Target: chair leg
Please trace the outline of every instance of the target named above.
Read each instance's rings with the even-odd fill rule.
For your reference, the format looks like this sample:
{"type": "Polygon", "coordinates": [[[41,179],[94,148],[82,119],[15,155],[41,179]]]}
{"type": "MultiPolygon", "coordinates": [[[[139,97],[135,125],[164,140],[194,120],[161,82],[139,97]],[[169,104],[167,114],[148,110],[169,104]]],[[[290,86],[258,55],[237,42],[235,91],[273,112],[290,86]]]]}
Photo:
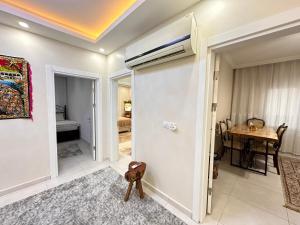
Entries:
{"type": "Polygon", "coordinates": [[[279,176],[280,174],[278,162],[278,157],[279,156],[275,155],[273,157],[274,166],[276,167],[277,173],[279,176]]]}
{"type": "Polygon", "coordinates": [[[274,154],[273,157],[273,163],[274,167],[278,167],[276,165],[276,159],[274,154]]]}
{"type": "Polygon", "coordinates": [[[124,200],[125,202],[128,201],[132,188],[133,184],[132,180],[129,184],[126,195],[125,196],[124,200]]]}
{"type": "Polygon", "coordinates": [[[231,155],[230,156],[230,162],[232,166],[233,164],[233,160],[232,162],[233,156],[233,149],[231,147],[230,152],[231,155]]]}
{"type": "Polygon", "coordinates": [[[137,180],[136,183],[137,181],[137,186],[141,200],[142,199],[144,198],[144,194],[142,186],[141,180],[137,180]]]}

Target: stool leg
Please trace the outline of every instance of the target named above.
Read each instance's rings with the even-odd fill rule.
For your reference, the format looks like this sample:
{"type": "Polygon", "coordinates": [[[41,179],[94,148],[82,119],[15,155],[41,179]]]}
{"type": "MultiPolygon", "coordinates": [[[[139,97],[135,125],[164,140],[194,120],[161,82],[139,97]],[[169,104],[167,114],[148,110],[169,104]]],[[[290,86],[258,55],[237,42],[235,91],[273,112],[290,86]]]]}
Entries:
{"type": "Polygon", "coordinates": [[[136,183],[137,181],[137,185],[139,192],[141,200],[142,199],[144,198],[144,194],[142,186],[142,184],[141,180],[137,180],[136,183]]]}
{"type": "Polygon", "coordinates": [[[130,194],[132,189],[133,183],[134,182],[130,181],[127,191],[127,192],[124,199],[125,202],[128,201],[130,194]]]}

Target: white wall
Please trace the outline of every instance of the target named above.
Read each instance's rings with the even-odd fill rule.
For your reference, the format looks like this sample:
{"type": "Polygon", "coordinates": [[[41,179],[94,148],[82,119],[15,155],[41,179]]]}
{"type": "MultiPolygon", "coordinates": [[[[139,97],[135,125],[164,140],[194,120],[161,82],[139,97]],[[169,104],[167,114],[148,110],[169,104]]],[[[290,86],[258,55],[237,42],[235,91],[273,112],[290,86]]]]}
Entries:
{"type": "Polygon", "coordinates": [[[59,76],[55,76],[55,99],[56,105],[63,106],[67,105],[67,79],[64,77],[59,76]]]}
{"type": "Polygon", "coordinates": [[[121,117],[119,116],[124,116],[125,111],[124,110],[124,101],[132,100],[131,99],[131,89],[132,88],[128,87],[122,85],[119,85],[118,88],[118,116],[121,117]]]}
{"type": "MultiPolygon", "coordinates": [[[[200,52],[200,56],[193,61],[192,57],[152,67],[137,73],[134,78],[136,93],[135,91],[136,100],[135,104],[136,108],[136,151],[137,159],[145,161],[148,165],[146,179],[149,183],[174,201],[184,206],[188,211],[192,211],[192,202],[193,170],[195,151],[194,145],[196,138],[200,139],[203,137],[196,137],[195,126],[196,100],[198,85],[198,72],[199,66],[198,62],[199,58],[206,58],[205,53],[200,52]],[[179,130],[176,134],[168,132],[161,127],[162,120],[170,120],[178,123],[179,130]]],[[[199,45],[204,40],[210,37],[269,16],[300,6],[300,1],[296,0],[279,1],[275,5],[273,0],[250,1],[230,0],[232,1],[218,0],[203,0],[198,4],[172,19],[166,22],[166,24],[190,12],[194,12],[199,30],[199,45]]],[[[124,59],[125,46],[108,56],[108,73],[125,70],[124,59]]],[[[205,102],[204,94],[198,101],[205,102]]],[[[204,111],[204,107],[199,107],[199,113],[204,111]]],[[[202,83],[205,82],[205,78],[200,78],[202,83]]],[[[160,29],[164,24],[154,29],[155,30],[160,29]]],[[[199,85],[206,86],[201,83],[199,81],[199,85]]]]}
{"type": "Polygon", "coordinates": [[[73,78],[67,77],[67,97],[68,95],[67,113],[68,119],[78,122],[80,125],[80,135],[82,139],[91,144],[92,130],[92,120],[91,122],[92,116],[92,80],[86,79],[77,78],[73,78]]]}
{"type": "Polygon", "coordinates": [[[49,160],[48,137],[48,113],[46,91],[47,86],[46,81],[46,65],[53,65],[97,73],[105,74],[106,70],[106,57],[102,55],[77,48],[64,44],[36,35],[9,27],[0,25],[0,50],[1,54],[14,56],[23,57],[31,64],[33,85],[33,120],[24,119],[4,120],[0,120],[0,140],[1,144],[0,153],[0,190],[4,190],[20,184],[46,177],[50,175],[49,160]]]}
{"type": "Polygon", "coordinates": [[[136,109],[135,113],[136,117],[136,154],[137,160],[145,161],[147,165],[146,181],[180,203],[187,209],[192,209],[192,187],[194,148],[195,147],[194,136],[196,112],[196,98],[197,68],[196,57],[190,57],[148,68],[137,72],[135,78],[135,93],[136,97],[135,102],[136,109]],[[163,121],[171,121],[177,124],[178,129],[175,133],[163,128],[163,121]]]}

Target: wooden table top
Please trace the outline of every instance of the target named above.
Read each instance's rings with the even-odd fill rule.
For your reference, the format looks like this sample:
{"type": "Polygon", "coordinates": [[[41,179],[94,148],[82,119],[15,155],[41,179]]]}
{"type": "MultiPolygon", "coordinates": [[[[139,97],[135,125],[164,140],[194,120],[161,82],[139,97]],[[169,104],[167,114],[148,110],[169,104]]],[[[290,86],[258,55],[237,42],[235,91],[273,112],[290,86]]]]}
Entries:
{"type": "Polygon", "coordinates": [[[233,127],[227,132],[230,134],[236,136],[252,137],[258,139],[262,139],[272,141],[277,141],[278,139],[277,133],[276,132],[273,128],[265,127],[254,131],[250,130],[248,126],[246,125],[237,125],[233,127]]]}

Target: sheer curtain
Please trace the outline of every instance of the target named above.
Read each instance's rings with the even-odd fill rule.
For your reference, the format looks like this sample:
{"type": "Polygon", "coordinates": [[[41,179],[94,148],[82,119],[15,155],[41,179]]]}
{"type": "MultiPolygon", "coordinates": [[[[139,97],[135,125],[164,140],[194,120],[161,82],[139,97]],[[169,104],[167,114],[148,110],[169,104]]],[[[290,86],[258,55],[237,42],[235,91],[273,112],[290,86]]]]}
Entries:
{"type": "Polygon", "coordinates": [[[232,108],[232,119],[234,123],[239,124],[243,123],[249,118],[255,117],[264,119],[266,122],[266,126],[270,126],[276,129],[280,124],[285,123],[289,126],[284,136],[281,151],[298,155],[300,155],[300,60],[258,66],[240,69],[236,69],[234,84],[232,108]]]}

